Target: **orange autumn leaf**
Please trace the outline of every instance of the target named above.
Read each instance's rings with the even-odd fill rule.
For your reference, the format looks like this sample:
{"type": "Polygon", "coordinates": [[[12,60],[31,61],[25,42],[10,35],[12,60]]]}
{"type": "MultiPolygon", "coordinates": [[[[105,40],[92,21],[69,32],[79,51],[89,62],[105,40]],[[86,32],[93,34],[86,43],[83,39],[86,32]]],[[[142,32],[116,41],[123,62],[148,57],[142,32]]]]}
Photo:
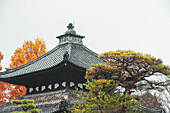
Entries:
{"type": "MultiPolygon", "coordinates": [[[[23,86],[14,85],[9,83],[1,82],[0,80],[0,105],[5,104],[7,102],[20,97],[21,96],[26,94],[26,88],[23,86]]],[[[0,63],[3,58],[3,56],[0,51],[0,63]]],[[[0,71],[2,68],[1,66],[0,71]]]]}
{"type": "Polygon", "coordinates": [[[114,106],[117,108],[119,108],[119,106],[114,106]]]}
{"type": "Polygon", "coordinates": [[[106,81],[102,80],[101,79],[100,83],[106,83],[106,81]]]}
{"type": "Polygon", "coordinates": [[[0,105],[5,104],[7,102],[20,97],[21,96],[26,94],[26,88],[24,86],[20,86],[8,83],[2,82],[0,82],[0,96],[1,94],[0,99],[0,105]]]}
{"type": "MultiPolygon", "coordinates": [[[[21,48],[16,49],[13,56],[11,56],[11,63],[9,67],[10,68],[14,68],[22,65],[29,62],[46,53],[46,47],[45,42],[39,39],[36,39],[34,44],[32,41],[26,41],[21,48]]],[[[0,105],[12,100],[20,97],[21,96],[26,94],[26,90],[25,86],[20,86],[8,83],[2,82],[0,80],[0,105]]],[[[3,54],[2,56],[0,51],[0,63],[3,58],[3,54]]],[[[0,67],[0,71],[2,69],[1,65],[0,67]]]]}
{"type": "Polygon", "coordinates": [[[75,111],[78,112],[78,109],[75,108],[75,111]]]}
{"type": "Polygon", "coordinates": [[[93,88],[96,87],[93,83],[92,86],[93,88]]]}

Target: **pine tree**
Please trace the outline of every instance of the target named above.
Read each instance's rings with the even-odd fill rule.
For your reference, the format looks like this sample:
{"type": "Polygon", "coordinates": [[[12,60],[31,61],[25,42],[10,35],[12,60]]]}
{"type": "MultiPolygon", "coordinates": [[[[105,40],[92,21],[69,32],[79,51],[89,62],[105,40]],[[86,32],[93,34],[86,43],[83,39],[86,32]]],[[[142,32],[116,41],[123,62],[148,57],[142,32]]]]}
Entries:
{"type": "MultiPolygon", "coordinates": [[[[119,50],[115,51],[112,51],[106,52],[100,55],[99,58],[100,59],[108,63],[107,64],[100,64],[92,65],[92,68],[91,68],[86,71],[86,75],[85,78],[89,81],[86,85],[86,89],[88,89],[91,93],[84,97],[81,94],[81,99],[89,103],[86,105],[82,107],[89,108],[91,111],[93,107],[97,107],[95,109],[99,108],[100,107],[95,105],[93,106],[88,107],[91,103],[93,105],[94,101],[100,103],[99,99],[96,98],[99,96],[104,96],[110,93],[106,92],[98,91],[98,89],[102,88],[107,89],[107,87],[101,87],[101,86],[96,89],[94,87],[98,87],[97,86],[96,82],[94,85],[94,80],[98,80],[101,81],[106,80],[105,83],[106,85],[107,83],[108,85],[107,80],[111,80],[116,81],[119,87],[123,88],[123,95],[118,94],[118,95],[113,97],[113,94],[106,97],[112,98],[117,97],[119,98],[116,98],[122,100],[118,102],[121,104],[119,105],[115,105],[121,107],[120,108],[120,113],[124,113],[131,109],[133,105],[137,104],[139,103],[135,103],[133,96],[130,94],[134,91],[131,90],[136,88],[136,83],[141,82],[139,81],[144,81],[149,84],[151,88],[154,88],[154,86],[161,85],[160,83],[152,82],[146,79],[146,77],[149,77],[158,72],[163,74],[168,75],[170,74],[169,66],[165,65],[162,64],[162,60],[151,56],[151,55],[141,53],[128,50],[119,50]],[[97,100],[90,101],[89,102],[90,96],[94,94],[98,94],[93,97],[97,100]],[[93,84],[94,88],[89,88],[92,87],[92,82],[93,84]],[[128,100],[131,99],[132,101],[128,100]],[[99,92],[94,92],[97,91],[99,92]]],[[[75,109],[74,111],[78,112],[84,110],[78,103],[74,104],[75,109]]],[[[107,113],[107,112],[101,110],[108,110],[106,106],[102,106],[100,111],[96,111],[98,112],[107,113]]],[[[114,105],[111,105],[111,106],[113,110],[117,110],[114,106],[114,105]]],[[[115,90],[111,91],[108,92],[116,93],[115,92],[115,90]]],[[[104,100],[100,101],[104,103],[104,100]]],[[[112,101],[115,102],[114,98],[112,101]]],[[[105,97],[102,98],[105,99],[105,97]]]]}
{"type": "MultiPolygon", "coordinates": [[[[119,91],[117,87],[119,82],[114,80],[98,79],[100,80],[92,79],[92,81],[88,81],[84,84],[87,90],[89,90],[89,93],[86,93],[82,91],[78,91],[78,97],[80,98],[81,102],[79,101],[75,101],[73,102],[73,106],[70,110],[73,112],[84,113],[109,113],[114,112],[112,113],[120,112],[122,108],[120,107],[125,106],[129,109],[126,110],[132,110],[134,108],[138,106],[135,106],[140,104],[141,103],[135,100],[136,99],[139,97],[135,95],[129,95],[127,92],[125,95],[120,92],[119,91]]],[[[132,111],[129,111],[130,112],[132,111]]],[[[128,111],[127,112],[128,113],[128,111]]]]}
{"type": "Polygon", "coordinates": [[[10,102],[18,105],[20,105],[18,106],[22,108],[24,112],[21,112],[17,111],[11,113],[39,113],[42,111],[39,109],[34,109],[36,106],[32,103],[34,103],[34,100],[22,99],[24,100],[13,100],[10,102]]]}

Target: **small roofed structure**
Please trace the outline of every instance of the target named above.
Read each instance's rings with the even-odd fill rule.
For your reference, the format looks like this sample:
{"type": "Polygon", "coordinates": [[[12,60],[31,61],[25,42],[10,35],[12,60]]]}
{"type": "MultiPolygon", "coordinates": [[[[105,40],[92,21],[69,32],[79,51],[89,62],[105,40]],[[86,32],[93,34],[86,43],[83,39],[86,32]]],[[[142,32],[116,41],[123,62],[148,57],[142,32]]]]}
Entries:
{"type": "Polygon", "coordinates": [[[77,32],[73,29],[74,27],[72,23],[68,23],[70,24],[66,27],[69,29],[65,32],[65,34],[55,37],[59,39],[59,45],[70,42],[73,43],[79,44],[83,44],[82,39],[86,37],[84,36],[82,36],[75,33],[77,32]]]}

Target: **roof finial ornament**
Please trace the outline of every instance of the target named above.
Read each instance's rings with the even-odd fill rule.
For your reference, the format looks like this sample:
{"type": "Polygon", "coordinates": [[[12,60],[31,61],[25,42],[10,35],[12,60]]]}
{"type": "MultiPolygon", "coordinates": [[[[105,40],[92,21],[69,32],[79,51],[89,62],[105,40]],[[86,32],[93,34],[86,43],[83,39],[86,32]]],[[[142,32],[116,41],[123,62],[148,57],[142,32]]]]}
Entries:
{"type": "Polygon", "coordinates": [[[5,68],[6,70],[6,72],[12,69],[8,68],[5,68]]]}
{"type": "Polygon", "coordinates": [[[68,60],[69,56],[68,51],[66,51],[63,56],[63,60],[68,60]]]}
{"type": "Polygon", "coordinates": [[[55,37],[59,39],[59,44],[62,45],[60,44],[70,43],[83,44],[82,40],[84,37],[85,36],[81,36],[75,33],[77,32],[72,28],[74,28],[73,24],[74,25],[73,23],[69,23],[67,27],[68,28],[66,32],[64,34],[57,37],[55,37]]]}
{"type": "Polygon", "coordinates": [[[68,23],[70,24],[66,27],[69,29],[73,29],[74,27],[72,23],[68,23]]]}

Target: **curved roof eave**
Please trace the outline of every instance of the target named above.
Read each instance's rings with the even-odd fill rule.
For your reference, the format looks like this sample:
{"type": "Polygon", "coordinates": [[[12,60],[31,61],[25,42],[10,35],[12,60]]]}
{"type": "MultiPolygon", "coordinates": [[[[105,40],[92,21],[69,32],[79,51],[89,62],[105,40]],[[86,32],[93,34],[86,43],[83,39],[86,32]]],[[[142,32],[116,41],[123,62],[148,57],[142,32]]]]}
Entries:
{"type": "Polygon", "coordinates": [[[0,74],[0,78],[7,78],[21,75],[28,74],[30,73],[39,71],[53,67],[57,65],[63,61],[63,57],[66,51],[69,53],[69,57],[68,61],[69,61],[74,64],[80,67],[84,68],[88,69],[87,68],[91,67],[91,64],[95,64],[100,63],[102,62],[98,59],[98,54],[92,51],[83,45],[72,43],[67,43],[65,44],[59,45],[50,51],[41,56],[34,60],[21,66],[7,70],[8,71],[2,72],[0,74]]]}

